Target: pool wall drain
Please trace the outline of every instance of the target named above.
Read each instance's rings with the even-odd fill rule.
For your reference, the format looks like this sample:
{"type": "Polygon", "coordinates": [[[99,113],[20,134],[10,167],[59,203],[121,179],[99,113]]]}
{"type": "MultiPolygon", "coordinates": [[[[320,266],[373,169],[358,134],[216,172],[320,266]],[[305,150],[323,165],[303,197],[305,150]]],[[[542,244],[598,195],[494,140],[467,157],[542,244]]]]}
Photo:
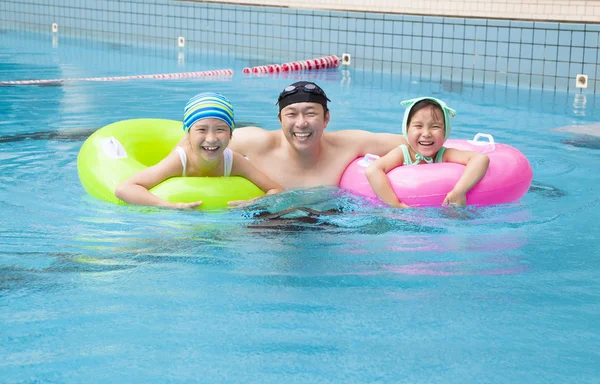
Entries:
{"type": "Polygon", "coordinates": [[[333,68],[337,68],[340,64],[340,59],[335,55],[328,56],[312,59],[291,62],[280,64],[275,64],[251,67],[247,67],[243,69],[243,74],[257,74],[274,73],[313,70],[319,70],[333,68]]]}
{"type": "Polygon", "coordinates": [[[31,85],[50,84],[70,82],[92,81],[99,82],[118,81],[144,79],[178,79],[185,78],[208,77],[232,77],[234,73],[232,69],[219,69],[221,70],[216,70],[193,72],[174,73],[160,74],[140,75],[127,76],[107,77],[81,78],[50,79],[42,80],[27,80],[5,81],[0,81],[0,86],[15,85],[31,85]]]}

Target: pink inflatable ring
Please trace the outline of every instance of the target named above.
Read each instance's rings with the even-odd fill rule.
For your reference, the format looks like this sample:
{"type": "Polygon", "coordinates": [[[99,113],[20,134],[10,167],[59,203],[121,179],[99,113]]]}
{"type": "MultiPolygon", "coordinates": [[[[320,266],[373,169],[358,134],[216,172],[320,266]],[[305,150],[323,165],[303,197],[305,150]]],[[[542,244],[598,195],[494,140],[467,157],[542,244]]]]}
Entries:
{"type": "MultiPolygon", "coordinates": [[[[487,154],[490,160],[489,167],[483,179],[466,194],[468,205],[493,205],[514,202],[523,197],[530,187],[532,180],[532,170],[528,160],[519,150],[508,145],[495,143],[491,135],[478,133],[473,140],[447,140],[444,145],[449,148],[475,151],[487,154]],[[487,138],[487,141],[480,141],[479,138],[487,138]]],[[[447,193],[450,192],[462,174],[465,166],[460,164],[450,163],[437,163],[414,166],[401,166],[392,170],[387,174],[391,185],[399,200],[410,206],[437,206],[441,205],[447,193]]],[[[367,166],[379,157],[375,155],[367,155],[353,161],[346,169],[340,181],[340,187],[360,195],[368,197],[376,197],[364,173],[367,166]]]]}

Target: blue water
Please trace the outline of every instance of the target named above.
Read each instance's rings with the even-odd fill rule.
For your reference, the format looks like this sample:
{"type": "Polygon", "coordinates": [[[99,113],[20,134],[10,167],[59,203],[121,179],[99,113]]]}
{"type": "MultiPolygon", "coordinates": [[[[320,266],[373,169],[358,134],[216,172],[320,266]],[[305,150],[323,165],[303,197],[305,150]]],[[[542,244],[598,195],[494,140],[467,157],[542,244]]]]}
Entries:
{"type": "Polygon", "coordinates": [[[144,80],[98,83],[82,82],[53,86],[0,87],[0,375],[2,383],[57,382],[280,382],[525,383],[591,383],[600,381],[600,248],[598,244],[600,132],[588,127],[585,135],[554,129],[567,126],[587,126],[600,120],[600,102],[594,96],[419,81],[419,77],[362,72],[353,68],[283,76],[243,77],[241,68],[263,63],[229,54],[192,54],[156,47],[145,48],[80,39],[3,31],[0,35],[0,80],[117,76],[230,68],[237,72],[231,80],[144,80]],[[283,87],[299,78],[316,80],[332,99],[330,131],[356,127],[377,132],[399,132],[402,114],[399,101],[428,93],[443,99],[458,111],[451,137],[465,139],[479,132],[492,133],[497,140],[517,147],[530,159],[534,174],[533,187],[519,203],[488,208],[395,210],[366,204],[362,199],[328,188],[289,192],[268,198],[270,220],[255,217],[259,207],[215,213],[173,211],[110,205],[87,196],[77,178],[76,157],[85,137],[94,130],[117,120],[142,117],[181,119],[184,104],[196,91],[219,91],[232,99],[238,121],[277,130],[276,96],[283,87]],[[343,210],[341,214],[314,215],[298,210],[278,218],[277,211],[299,207],[343,210]]]}

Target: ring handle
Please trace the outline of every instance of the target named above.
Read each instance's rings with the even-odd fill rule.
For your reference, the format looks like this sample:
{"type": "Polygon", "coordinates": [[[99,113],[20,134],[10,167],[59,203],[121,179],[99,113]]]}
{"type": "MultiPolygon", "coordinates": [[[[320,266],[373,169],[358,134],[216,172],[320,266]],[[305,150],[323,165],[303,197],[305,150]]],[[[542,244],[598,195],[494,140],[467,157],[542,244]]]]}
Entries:
{"type": "Polygon", "coordinates": [[[474,137],[473,140],[469,140],[469,143],[476,146],[495,145],[495,141],[492,135],[490,134],[481,133],[477,133],[474,137]],[[489,141],[479,141],[480,138],[485,138],[489,141]]]}
{"type": "Polygon", "coordinates": [[[367,167],[372,163],[378,159],[380,158],[380,156],[372,154],[370,154],[366,153],[363,159],[359,160],[358,165],[359,165],[363,167],[367,167]]]}

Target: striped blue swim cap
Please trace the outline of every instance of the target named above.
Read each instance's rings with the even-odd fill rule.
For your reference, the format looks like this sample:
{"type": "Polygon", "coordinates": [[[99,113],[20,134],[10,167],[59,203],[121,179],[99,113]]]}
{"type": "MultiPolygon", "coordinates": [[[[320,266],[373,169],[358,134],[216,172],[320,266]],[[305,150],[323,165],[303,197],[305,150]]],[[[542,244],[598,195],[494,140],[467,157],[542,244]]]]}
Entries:
{"type": "Polygon", "coordinates": [[[184,111],[183,129],[187,131],[198,121],[203,119],[212,118],[222,120],[229,126],[232,132],[235,126],[234,119],[234,113],[233,108],[229,100],[219,93],[206,92],[198,94],[190,99],[186,105],[184,111]]]}

